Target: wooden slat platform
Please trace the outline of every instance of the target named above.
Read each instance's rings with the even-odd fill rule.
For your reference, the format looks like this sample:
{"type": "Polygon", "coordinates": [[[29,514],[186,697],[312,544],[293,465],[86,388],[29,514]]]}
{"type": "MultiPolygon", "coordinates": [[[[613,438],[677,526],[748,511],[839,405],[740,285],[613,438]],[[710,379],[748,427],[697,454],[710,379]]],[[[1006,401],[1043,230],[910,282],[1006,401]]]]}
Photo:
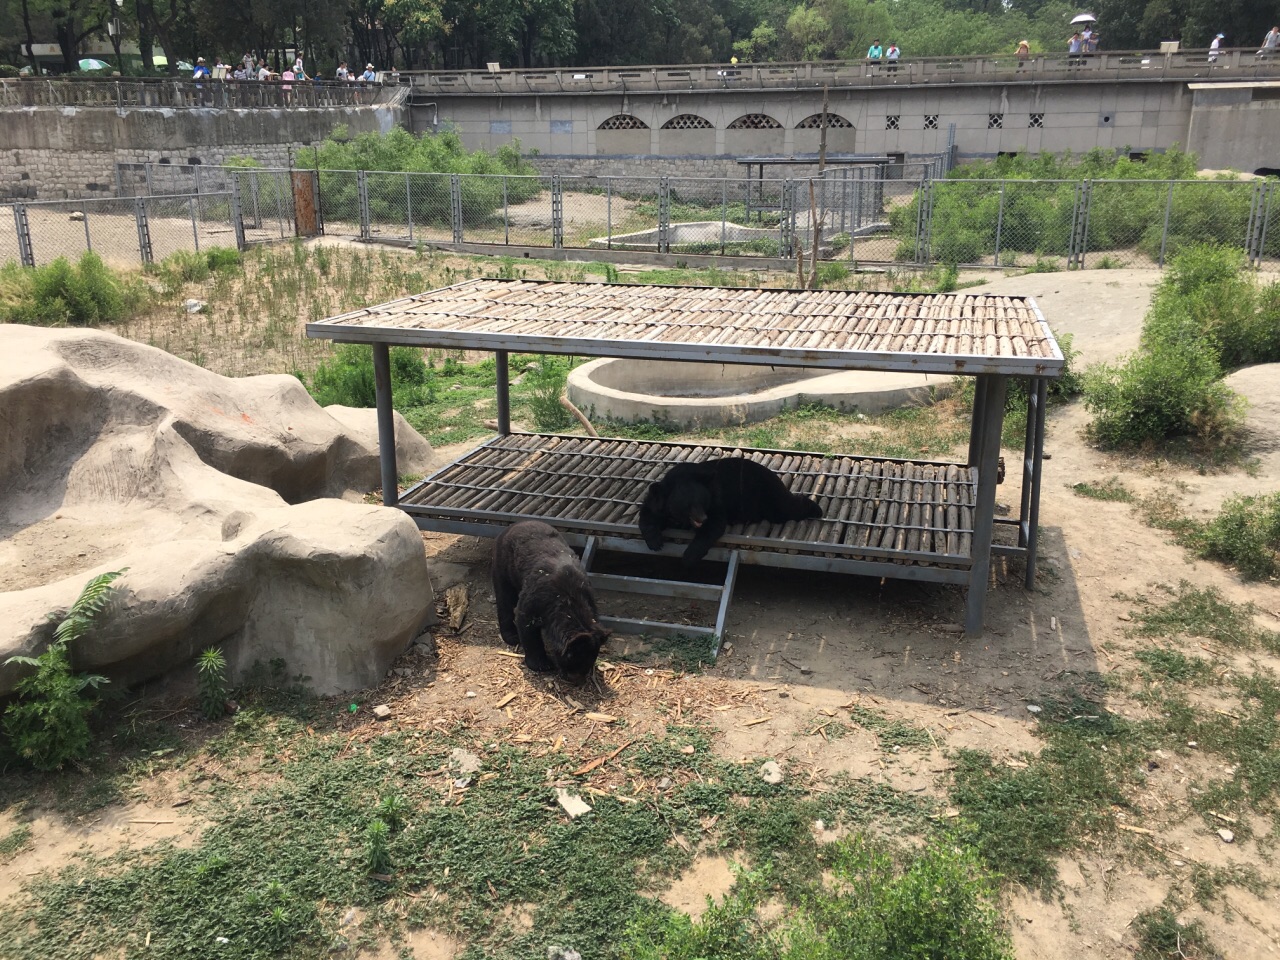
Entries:
{"type": "Polygon", "coordinates": [[[649,483],[660,478],[672,464],[736,455],[764,464],[779,474],[792,491],[814,498],[823,509],[823,519],[731,527],[720,543],[751,551],[796,556],[960,569],[971,566],[978,469],[965,465],[701,445],[538,434],[513,434],[493,439],[415,486],[402,497],[399,505],[429,529],[433,519],[446,525],[465,520],[474,532],[495,536],[507,525],[520,519],[541,519],[566,532],[639,539],[638,508],[649,483]]]}

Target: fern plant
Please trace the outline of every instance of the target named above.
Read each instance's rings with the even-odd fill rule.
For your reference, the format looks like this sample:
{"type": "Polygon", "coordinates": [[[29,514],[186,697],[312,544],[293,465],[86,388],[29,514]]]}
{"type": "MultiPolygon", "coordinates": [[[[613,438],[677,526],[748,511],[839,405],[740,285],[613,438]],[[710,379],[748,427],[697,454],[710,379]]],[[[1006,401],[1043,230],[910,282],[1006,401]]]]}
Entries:
{"type": "Polygon", "coordinates": [[[369,873],[383,875],[390,873],[392,866],[389,844],[390,827],[383,819],[374,819],[367,825],[366,832],[365,864],[369,873]]]}
{"type": "Polygon", "coordinates": [[[87,718],[96,705],[94,700],[85,696],[85,690],[95,690],[109,681],[103,676],[73,673],[67,648],[88,634],[110,600],[112,583],[123,574],[122,570],[102,574],[90,580],[65,615],[51,614],[49,619],[57,622],[53,640],[47,649],[37,657],[14,656],[7,659],[5,665],[20,664],[36,668],[35,672],[20,680],[14,688],[19,698],[6,709],[0,727],[16,752],[38,770],[47,771],[59,769],[69,761],[86,756],[92,740],[87,718]]]}
{"type": "Polygon", "coordinates": [[[214,646],[205,650],[200,656],[197,662],[197,670],[201,711],[208,720],[216,720],[225,713],[227,692],[226,673],[226,660],[221,651],[214,646]]]}

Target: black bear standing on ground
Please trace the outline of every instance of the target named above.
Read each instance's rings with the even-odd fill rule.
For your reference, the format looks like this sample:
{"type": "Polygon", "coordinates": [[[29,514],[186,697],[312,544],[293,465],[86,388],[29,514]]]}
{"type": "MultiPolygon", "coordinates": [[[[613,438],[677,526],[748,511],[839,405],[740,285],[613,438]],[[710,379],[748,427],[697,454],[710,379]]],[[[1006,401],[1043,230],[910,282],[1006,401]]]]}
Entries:
{"type": "Polygon", "coordinates": [[[651,484],[640,509],[639,527],[650,550],[660,550],[665,542],[663,532],[665,528],[694,529],[696,533],[683,555],[685,564],[691,564],[703,558],[729,525],[767,520],[774,523],[822,517],[821,507],[809,498],[791,493],[781,479],[767,467],[743,458],[723,458],[694,463],[680,463],[672,467],[661,480],[651,484]]]}
{"type": "Polygon", "coordinates": [[[596,605],[587,576],[573,551],[553,528],[539,521],[523,521],[510,526],[495,541],[492,572],[499,627],[503,640],[512,647],[523,645],[526,666],[537,672],[557,671],[567,680],[579,684],[592,672],[600,649],[610,634],[598,622],[596,605]]]}

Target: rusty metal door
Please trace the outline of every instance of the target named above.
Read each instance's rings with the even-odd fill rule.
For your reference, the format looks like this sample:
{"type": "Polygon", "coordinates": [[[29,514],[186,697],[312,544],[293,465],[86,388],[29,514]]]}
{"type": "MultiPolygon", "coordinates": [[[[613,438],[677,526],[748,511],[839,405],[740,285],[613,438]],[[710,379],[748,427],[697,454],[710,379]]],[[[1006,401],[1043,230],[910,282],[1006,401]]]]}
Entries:
{"type": "Polygon", "coordinates": [[[296,236],[307,237],[319,235],[321,230],[318,206],[318,180],[316,171],[293,171],[291,175],[294,204],[296,236]]]}

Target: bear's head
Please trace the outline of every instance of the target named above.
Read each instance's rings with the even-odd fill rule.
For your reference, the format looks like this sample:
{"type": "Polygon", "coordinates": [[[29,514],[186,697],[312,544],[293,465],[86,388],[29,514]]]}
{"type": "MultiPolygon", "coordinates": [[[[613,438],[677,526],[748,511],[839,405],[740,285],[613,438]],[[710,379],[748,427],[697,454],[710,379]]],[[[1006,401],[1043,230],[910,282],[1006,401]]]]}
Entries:
{"type": "Polygon", "coordinates": [[[699,529],[706,520],[713,504],[713,494],[706,484],[693,479],[682,479],[671,483],[661,481],[652,483],[641,508],[642,515],[646,515],[658,521],[658,525],[665,528],[688,529],[699,529]]]}
{"type": "Polygon", "coordinates": [[[560,673],[567,681],[576,685],[582,684],[592,673],[601,648],[610,636],[610,632],[594,620],[590,625],[589,629],[569,637],[562,651],[551,655],[560,673]]]}

